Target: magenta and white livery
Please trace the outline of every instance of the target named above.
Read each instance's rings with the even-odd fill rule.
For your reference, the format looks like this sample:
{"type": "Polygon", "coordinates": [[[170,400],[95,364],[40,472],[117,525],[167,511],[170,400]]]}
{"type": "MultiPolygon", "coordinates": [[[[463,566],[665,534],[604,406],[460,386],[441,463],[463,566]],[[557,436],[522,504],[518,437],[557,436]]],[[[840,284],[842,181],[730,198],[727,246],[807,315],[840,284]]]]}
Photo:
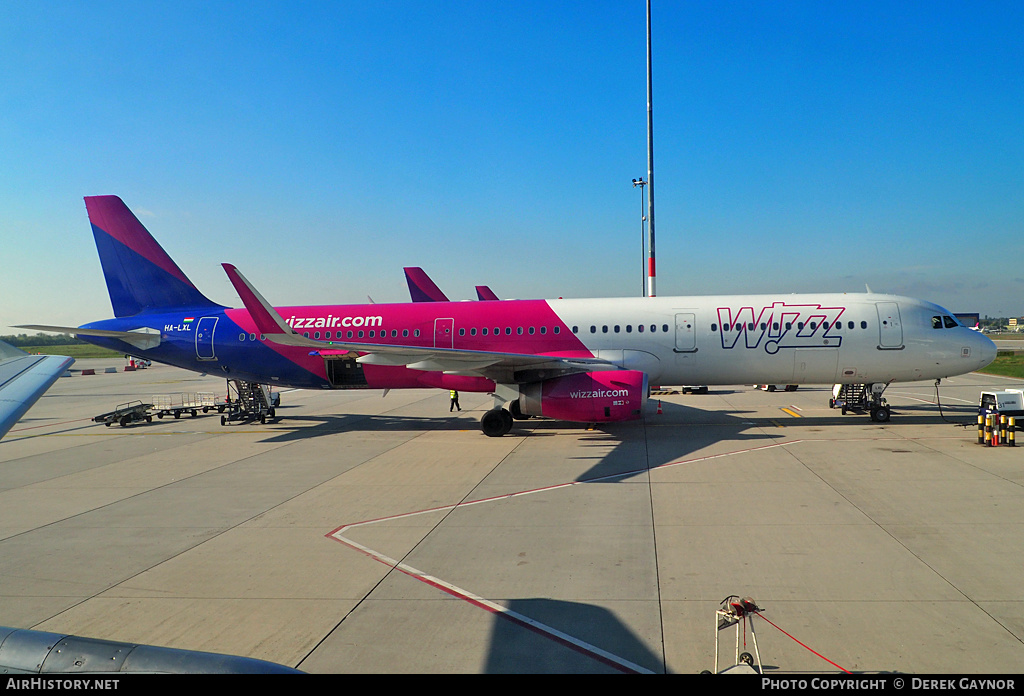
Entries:
{"type": "MultiPolygon", "coordinates": [[[[420,282],[428,291],[413,303],[273,307],[233,265],[223,265],[245,308],[231,309],[212,302],[199,292],[118,197],[104,196],[85,198],[116,318],[77,327],[28,326],[24,328],[70,331],[94,343],[191,370],[222,373],[228,378],[299,388],[362,389],[436,388],[492,393],[496,407],[482,415],[482,430],[493,437],[508,433],[515,419],[537,416],[587,423],[634,420],[642,417],[651,384],[873,384],[941,378],[970,372],[990,363],[997,350],[990,339],[959,324],[949,311],[930,303],[905,297],[873,294],[821,294],[449,302],[423,273],[420,282]]],[[[871,411],[876,420],[888,420],[888,412],[871,411]]]]}

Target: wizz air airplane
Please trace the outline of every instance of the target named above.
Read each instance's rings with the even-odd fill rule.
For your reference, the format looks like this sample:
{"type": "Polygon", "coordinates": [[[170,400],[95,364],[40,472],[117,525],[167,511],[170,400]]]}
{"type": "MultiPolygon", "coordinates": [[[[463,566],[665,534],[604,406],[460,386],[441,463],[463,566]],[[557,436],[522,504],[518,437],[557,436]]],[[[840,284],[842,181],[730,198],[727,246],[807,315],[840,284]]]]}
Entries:
{"type": "MultiPolygon", "coordinates": [[[[272,307],[232,264],[223,265],[245,308],[232,309],[208,300],[191,282],[117,196],[84,198],[116,318],[77,327],[29,326],[20,328],[72,332],[95,344],[191,370],[275,386],[317,389],[389,389],[429,387],[494,394],[495,406],[481,417],[482,432],[491,437],[508,433],[515,419],[540,416],[585,424],[641,419],[652,384],[888,384],[892,382],[945,378],[982,368],[996,356],[995,344],[986,337],[963,326],[943,307],[907,297],[875,294],[824,294],[486,301],[272,307]]],[[[890,412],[876,387],[870,411],[875,421],[888,421],[890,412]]]]}

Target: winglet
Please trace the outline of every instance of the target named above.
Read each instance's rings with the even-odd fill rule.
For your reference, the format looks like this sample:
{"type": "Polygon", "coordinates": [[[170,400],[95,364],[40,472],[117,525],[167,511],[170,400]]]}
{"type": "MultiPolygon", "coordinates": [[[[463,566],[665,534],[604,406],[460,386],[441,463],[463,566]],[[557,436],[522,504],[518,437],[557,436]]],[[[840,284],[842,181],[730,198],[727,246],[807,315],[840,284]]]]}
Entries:
{"type": "Polygon", "coordinates": [[[413,302],[448,302],[449,300],[445,295],[421,268],[417,267],[405,267],[404,269],[410,292],[411,298],[413,302]]]}
{"type": "Polygon", "coordinates": [[[295,331],[290,327],[276,311],[235,267],[227,262],[222,265],[243,303],[260,332],[265,335],[282,334],[297,335],[295,331]]]}

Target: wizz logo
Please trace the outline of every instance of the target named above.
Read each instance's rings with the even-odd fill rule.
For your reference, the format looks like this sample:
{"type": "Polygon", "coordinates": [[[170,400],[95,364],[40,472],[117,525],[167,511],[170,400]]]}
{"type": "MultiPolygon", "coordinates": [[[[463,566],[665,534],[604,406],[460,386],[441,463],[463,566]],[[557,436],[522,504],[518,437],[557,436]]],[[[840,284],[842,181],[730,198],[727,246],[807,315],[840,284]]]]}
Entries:
{"type": "Polygon", "coordinates": [[[766,352],[772,355],[782,348],[795,347],[840,347],[842,339],[836,326],[846,307],[823,307],[818,304],[790,305],[783,302],[776,302],[769,306],[756,310],[751,307],[717,309],[722,347],[726,349],[735,348],[743,338],[742,346],[748,349],[754,349],[763,345],[766,352]]]}

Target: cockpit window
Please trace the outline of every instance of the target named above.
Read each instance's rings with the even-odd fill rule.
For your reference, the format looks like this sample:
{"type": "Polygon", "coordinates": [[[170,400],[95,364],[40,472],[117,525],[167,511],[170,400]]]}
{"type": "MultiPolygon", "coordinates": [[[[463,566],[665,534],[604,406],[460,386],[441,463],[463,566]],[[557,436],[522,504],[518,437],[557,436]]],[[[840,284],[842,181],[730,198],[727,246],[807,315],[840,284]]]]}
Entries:
{"type": "Polygon", "coordinates": [[[940,316],[933,316],[931,319],[932,329],[943,329],[942,319],[940,316]]]}
{"type": "Polygon", "coordinates": [[[953,318],[949,316],[944,316],[943,318],[944,324],[946,328],[953,328],[959,325],[957,321],[953,318]]]}

